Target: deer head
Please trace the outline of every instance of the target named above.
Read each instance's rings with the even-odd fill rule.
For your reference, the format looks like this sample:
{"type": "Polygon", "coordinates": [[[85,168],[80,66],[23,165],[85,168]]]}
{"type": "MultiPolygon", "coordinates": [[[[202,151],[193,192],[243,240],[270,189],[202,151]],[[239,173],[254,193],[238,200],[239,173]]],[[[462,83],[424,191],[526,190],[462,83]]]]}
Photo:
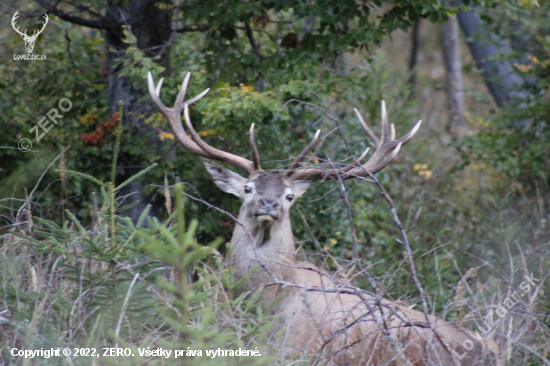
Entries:
{"type": "Polygon", "coordinates": [[[17,10],[16,13],[13,15],[11,23],[13,28],[17,33],[21,35],[25,43],[26,52],[30,54],[33,52],[34,46],[38,36],[40,35],[45,28],[47,24],[49,19],[47,14],[44,14],[44,18],[45,20],[42,27],[39,31],[35,30],[31,36],[27,36],[26,30],[23,32],[19,31],[19,26],[16,27],[16,21],[19,16],[17,10]]]}
{"type": "Polygon", "coordinates": [[[294,255],[294,244],[289,213],[291,208],[299,197],[308,189],[312,181],[304,180],[294,180],[284,175],[260,170],[252,172],[248,178],[242,176],[208,160],[203,159],[203,163],[217,186],[223,191],[234,195],[240,198],[242,204],[239,214],[239,220],[242,226],[235,229],[233,240],[236,250],[245,257],[247,252],[256,249],[263,255],[283,259],[287,262],[292,262],[294,255]]]}

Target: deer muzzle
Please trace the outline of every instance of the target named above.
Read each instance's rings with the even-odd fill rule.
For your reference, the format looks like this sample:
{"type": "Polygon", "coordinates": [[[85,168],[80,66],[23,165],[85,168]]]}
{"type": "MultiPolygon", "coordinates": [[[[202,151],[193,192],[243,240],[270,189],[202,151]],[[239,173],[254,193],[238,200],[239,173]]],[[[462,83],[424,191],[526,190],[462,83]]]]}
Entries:
{"type": "Polygon", "coordinates": [[[259,221],[270,221],[277,220],[279,215],[278,211],[279,203],[275,200],[262,197],[258,201],[258,205],[256,210],[255,215],[259,221]]]}

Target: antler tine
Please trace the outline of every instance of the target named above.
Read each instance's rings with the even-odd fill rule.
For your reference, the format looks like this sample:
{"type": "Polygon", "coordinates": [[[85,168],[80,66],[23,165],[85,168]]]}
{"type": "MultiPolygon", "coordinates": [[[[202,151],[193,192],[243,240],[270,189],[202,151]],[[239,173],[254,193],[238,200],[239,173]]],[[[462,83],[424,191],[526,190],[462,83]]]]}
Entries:
{"type": "Polygon", "coordinates": [[[182,104],[187,90],[188,84],[191,74],[189,71],[184,79],[181,86],[177,96],[176,99],[174,107],[176,111],[181,111],[182,106],[180,105],[182,104]]]}
{"type": "Polygon", "coordinates": [[[360,113],[355,107],[354,111],[356,115],[359,120],[362,127],[369,138],[375,145],[376,146],[378,146],[379,142],[378,138],[374,133],[368,126],[360,113]]]}
{"type": "MultiPolygon", "coordinates": [[[[181,104],[186,94],[187,89],[188,85],[191,75],[190,71],[185,77],[175,102],[175,107],[173,107],[177,110],[180,109],[181,111],[181,104]]],[[[206,95],[209,91],[210,89],[208,88],[205,90],[200,94],[192,98],[185,102],[185,104],[190,105],[196,102],[206,95]]]]}
{"type": "Polygon", "coordinates": [[[241,168],[251,172],[255,169],[252,162],[244,158],[214,148],[202,141],[194,129],[189,118],[188,106],[201,99],[210,90],[207,89],[197,96],[187,101],[183,102],[189,80],[190,74],[187,75],[177,96],[174,108],[169,108],[164,105],[160,99],[160,94],[163,78],[156,87],[151,74],[149,71],[147,75],[148,81],[148,90],[155,106],[168,120],[175,135],[179,141],[189,152],[206,158],[218,160],[229,164],[235,167],[241,168]],[[186,125],[187,124],[193,139],[186,134],[181,121],[182,103],[185,110],[186,125]]]}
{"type": "Polygon", "coordinates": [[[410,141],[419,129],[421,125],[422,121],[423,120],[419,120],[415,126],[409,133],[399,140],[403,145],[410,141]]]}
{"type": "Polygon", "coordinates": [[[361,166],[347,172],[348,176],[344,177],[345,179],[354,175],[364,176],[369,173],[373,174],[378,172],[390,163],[397,155],[403,145],[407,143],[414,135],[420,127],[421,121],[419,121],[409,133],[399,140],[395,140],[395,127],[393,123],[389,129],[388,126],[388,117],[384,99],[381,103],[381,120],[382,128],[380,141],[374,153],[368,161],[361,166]]]}
{"type": "Polygon", "coordinates": [[[392,161],[390,160],[393,160],[400,150],[402,146],[402,142],[399,142],[397,146],[395,148],[385,159],[387,162],[388,163],[392,161]]]}
{"type": "Polygon", "coordinates": [[[370,149],[368,146],[365,151],[363,153],[357,160],[358,163],[367,155],[370,149]]]}
{"type": "MultiPolygon", "coordinates": [[[[49,18],[47,14],[44,14],[44,17],[45,21],[43,23],[42,29],[39,30],[36,35],[37,36],[43,32],[45,28],[48,23],[49,18]]],[[[34,37],[34,34],[33,35],[34,37]]]]}
{"type": "MultiPolygon", "coordinates": [[[[47,14],[44,14],[44,18],[45,20],[43,23],[42,29],[38,30],[35,29],[33,32],[32,36],[31,36],[28,38],[35,39],[43,32],[45,28],[48,23],[49,18],[48,18],[47,14]]],[[[25,33],[26,35],[26,30],[25,33]]]]}
{"type": "Polygon", "coordinates": [[[20,31],[19,30],[19,26],[16,27],[16,21],[19,17],[18,11],[16,11],[12,17],[12,23],[11,21],[12,27],[18,34],[22,35],[26,35],[26,31],[25,29],[25,33],[23,33],[20,31]]]}
{"type": "Polygon", "coordinates": [[[164,78],[161,78],[158,84],[155,89],[155,92],[158,97],[160,97],[160,92],[163,82],[164,78]]]}
{"type": "Polygon", "coordinates": [[[359,165],[360,161],[364,159],[364,158],[368,153],[370,149],[368,146],[365,151],[361,155],[354,163],[347,166],[339,170],[344,173],[359,165]]]}
{"type": "Polygon", "coordinates": [[[160,89],[162,85],[163,79],[160,80],[159,84],[155,87],[151,72],[148,72],[147,76],[148,80],[148,87],[149,93],[152,98],[155,105],[165,116],[171,123],[171,119],[169,115],[171,111],[160,101],[160,89]]]}
{"type": "Polygon", "coordinates": [[[391,140],[390,132],[388,130],[388,119],[385,101],[383,100],[382,99],[381,106],[381,123],[382,127],[381,136],[379,144],[383,145],[386,141],[391,140]]]}
{"type": "Polygon", "coordinates": [[[321,131],[319,130],[318,129],[312,140],[300,154],[298,155],[293,163],[285,173],[286,176],[289,177],[293,175],[296,171],[296,170],[301,164],[305,158],[313,148],[317,142],[321,131]]]}
{"type": "Polygon", "coordinates": [[[262,170],[260,162],[260,158],[259,154],[255,140],[254,129],[255,125],[256,124],[252,123],[250,129],[250,140],[251,152],[253,160],[255,170],[262,170]]]}
{"type": "Polygon", "coordinates": [[[210,89],[208,88],[200,94],[192,98],[187,101],[186,100],[186,105],[190,105],[193,104],[199,100],[203,97],[208,93],[210,89]]]}
{"type": "Polygon", "coordinates": [[[191,122],[189,115],[189,110],[187,102],[184,106],[184,118],[192,138],[195,143],[206,153],[208,158],[218,160],[229,164],[236,167],[239,167],[246,170],[251,174],[255,169],[254,163],[246,159],[236,155],[231,154],[215,148],[209,145],[203,141],[195,130],[191,122]]]}

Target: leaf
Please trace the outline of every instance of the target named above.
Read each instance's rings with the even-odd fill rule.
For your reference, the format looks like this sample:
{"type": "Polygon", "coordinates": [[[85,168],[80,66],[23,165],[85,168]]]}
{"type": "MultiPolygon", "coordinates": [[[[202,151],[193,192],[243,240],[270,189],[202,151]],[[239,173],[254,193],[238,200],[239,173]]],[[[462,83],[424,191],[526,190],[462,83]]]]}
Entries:
{"type": "Polygon", "coordinates": [[[174,140],[175,137],[173,133],[166,132],[161,130],[159,133],[158,137],[159,137],[161,141],[165,141],[167,139],[174,140]]]}

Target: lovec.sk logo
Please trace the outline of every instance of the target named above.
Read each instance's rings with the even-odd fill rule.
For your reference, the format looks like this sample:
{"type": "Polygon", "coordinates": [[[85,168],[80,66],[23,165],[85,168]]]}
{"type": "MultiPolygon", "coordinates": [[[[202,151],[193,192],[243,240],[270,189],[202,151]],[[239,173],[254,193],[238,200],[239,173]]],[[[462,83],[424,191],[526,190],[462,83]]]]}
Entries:
{"type": "Polygon", "coordinates": [[[27,29],[23,32],[19,31],[19,26],[16,25],[16,20],[19,18],[18,11],[12,16],[12,21],[11,23],[14,30],[19,34],[20,34],[24,41],[27,54],[25,55],[18,55],[14,54],[14,60],[45,60],[47,59],[46,55],[33,55],[32,53],[38,36],[42,33],[45,28],[47,24],[49,19],[47,14],[44,14],[44,18],[45,20],[41,29],[39,30],[34,30],[32,36],[27,35],[27,29]]]}

